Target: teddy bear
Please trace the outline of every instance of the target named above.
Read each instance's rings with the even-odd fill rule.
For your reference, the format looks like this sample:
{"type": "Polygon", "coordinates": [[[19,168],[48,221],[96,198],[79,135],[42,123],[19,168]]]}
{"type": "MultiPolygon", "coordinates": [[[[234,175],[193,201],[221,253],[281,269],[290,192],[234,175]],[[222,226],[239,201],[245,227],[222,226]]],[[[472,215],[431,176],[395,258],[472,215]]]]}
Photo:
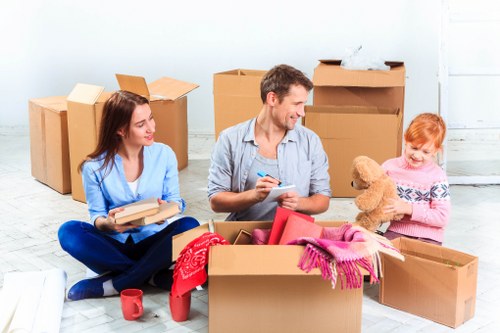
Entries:
{"type": "Polygon", "coordinates": [[[394,220],[400,220],[403,216],[403,214],[384,213],[384,207],[390,203],[389,199],[399,199],[396,190],[395,184],[376,161],[366,156],[358,156],[353,160],[352,167],[352,187],[358,190],[364,190],[364,192],[358,195],[355,199],[355,204],[361,211],[356,217],[355,224],[359,225],[370,231],[375,231],[382,223],[394,220]]]}

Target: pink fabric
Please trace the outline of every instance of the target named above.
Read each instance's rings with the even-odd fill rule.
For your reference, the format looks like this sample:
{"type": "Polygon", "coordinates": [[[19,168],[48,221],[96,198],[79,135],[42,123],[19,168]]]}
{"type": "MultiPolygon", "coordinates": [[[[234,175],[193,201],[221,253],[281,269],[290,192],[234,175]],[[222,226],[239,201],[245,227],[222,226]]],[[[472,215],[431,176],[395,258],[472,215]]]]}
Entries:
{"type": "Polygon", "coordinates": [[[271,230],[269,229],[254,229],[252,232],[252,244],[255,245],[264,245],[268,244],[268,242],[270,235],[271,230]]]}
{"type": "Polygon", "coordinates": [[[309,272],[314,268],[319,268],[322,274],[323,279],[327,279],[331,281],[333,287],[335,287],[337,280],[337,275],[341,273],[341,288],[358,288],[362,286],[363,282],[363,274],[361,269],[365,269],[369,273],[371,283],[378,282],[380,273],[380,261],[379,252],[384,252],[392,255],[402,260],[402,257],[397,249],[393,247],[389,241],[383,237],[370,232],[361,227],[350,224],[345,224],[339,227],[325,227],[321,239],[304,237],[289,243],[290,244],[306,245],[305,251],[300,260],[298,266],[304,271],[309,272]]]}
{"type": "Polygon", "coordinates": [[[190,291],[197,286],[205,283],[207,276],[205,269],[205,267],[208,262],[208,255],[210,246],[219,245],[229,245],[229,242],[216,233],[207,232],[191,241],[181,252],[178,258],[174,269],[173,278],[173,282],[171,292],[173,297],[180,296],[190,291]]]}
{"type": "Polygon", "coordinates": [[[448,223],[451,211],[451,206],[448,181],[445,173],[439,166],[434,163],[430,163],[419,168],[415,168],[408,164],[404,157],[399,157],[386,161],[382,165],[389,177],[393,179],[396,184],[399,196],[404,200],[412,204],[413,210],[412,216],[405,215],[400,221],[392,221],[387,229],[396,232],[405,235],[430,239],[438,242],[442,242],[444,237],[444,229],[448,223]]]}

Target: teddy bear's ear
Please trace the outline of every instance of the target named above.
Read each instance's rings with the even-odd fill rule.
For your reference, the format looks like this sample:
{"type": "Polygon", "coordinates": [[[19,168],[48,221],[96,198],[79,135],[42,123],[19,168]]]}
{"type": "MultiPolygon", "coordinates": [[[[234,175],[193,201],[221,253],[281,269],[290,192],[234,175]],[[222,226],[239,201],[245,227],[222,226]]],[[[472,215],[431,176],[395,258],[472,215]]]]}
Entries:
{"type": "Polygon", "coordinates": [[[366,156],[357,156],[353,161],[353,170],[356,169],[358,173],[360,178],[365,182],[370,184],[376,179],[378,179],[383,173],[383,171],[378,163],[372,159],[366,156]]]}

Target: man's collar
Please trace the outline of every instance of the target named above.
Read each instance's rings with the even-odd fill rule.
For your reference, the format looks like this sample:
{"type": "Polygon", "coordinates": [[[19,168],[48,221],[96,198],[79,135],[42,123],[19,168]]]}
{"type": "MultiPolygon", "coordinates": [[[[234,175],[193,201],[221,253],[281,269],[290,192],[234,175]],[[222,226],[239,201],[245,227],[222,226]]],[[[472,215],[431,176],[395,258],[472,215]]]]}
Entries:
{"type": "MultiPolygon", "coordinates": [[[[248,127],[244,137],[243,140],[247,142],[254,142],[255,144],[255,131],[256,119],[258,118],[253,118],[249,123],[249,127],[248,127]]],[[[289,141],[296,142],[298,141],[298,135],[295,129],[293,130],[288,130],[285,135],[281,143],[285,143],[289,141]]]]}

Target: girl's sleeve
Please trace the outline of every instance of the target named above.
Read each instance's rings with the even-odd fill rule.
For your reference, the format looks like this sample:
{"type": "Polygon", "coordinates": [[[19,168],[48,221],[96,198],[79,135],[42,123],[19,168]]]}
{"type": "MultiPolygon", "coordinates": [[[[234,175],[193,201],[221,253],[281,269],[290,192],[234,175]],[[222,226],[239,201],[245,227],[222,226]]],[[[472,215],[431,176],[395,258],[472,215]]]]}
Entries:
{"type": "Polygon", "coordinates": [[[416,203],[413,204],[413,213],[411,219],[414,221],[426,224],[431,226],[442,227],[446,226],[448,223],[451,210],[451,205],[449,187],[448,182],[439,182],[434,184],[431,188],[430,196],[431,200],[429,205],[425,205],[416,203]]]}

